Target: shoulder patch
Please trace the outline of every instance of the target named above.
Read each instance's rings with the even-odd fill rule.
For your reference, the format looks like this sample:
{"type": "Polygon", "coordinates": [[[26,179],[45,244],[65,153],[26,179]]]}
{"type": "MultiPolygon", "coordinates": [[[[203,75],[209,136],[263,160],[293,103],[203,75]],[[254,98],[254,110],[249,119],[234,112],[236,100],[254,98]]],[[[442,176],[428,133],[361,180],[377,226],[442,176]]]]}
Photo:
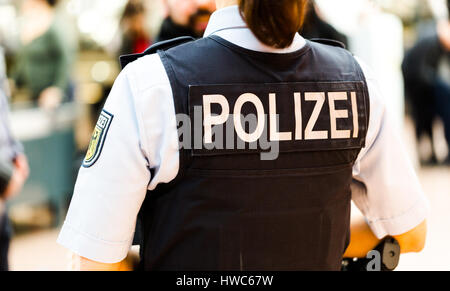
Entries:
{"type": "Polygon", "coordinates": [[[83,163],[83,167],[88,168],[94,165],[100,156],[101,154],[106,137],[114,116],[105,110],[102,110],[99,118],[94,130],[89,146],[86,156],[83,163]]]}

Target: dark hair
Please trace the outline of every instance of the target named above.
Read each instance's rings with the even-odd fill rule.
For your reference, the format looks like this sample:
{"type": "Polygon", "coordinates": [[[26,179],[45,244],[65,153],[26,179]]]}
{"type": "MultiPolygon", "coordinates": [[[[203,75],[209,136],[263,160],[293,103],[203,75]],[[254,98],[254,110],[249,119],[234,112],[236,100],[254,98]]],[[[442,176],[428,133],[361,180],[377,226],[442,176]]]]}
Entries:
{"type": "Polygon", "coordinates": [[[57,5],[58,4],[58,0],[46,0],[46,1],[49,5],[53,7],[57,5]]]}
{"type": "Polygon", "coordinates": [[[261,42],[269,46],[277,48],[285,48],[291,45],[296,34],[302,26],[305,16],[307,0],[240,0],[239,6],[241,14],[250,29],[261,42]]]}

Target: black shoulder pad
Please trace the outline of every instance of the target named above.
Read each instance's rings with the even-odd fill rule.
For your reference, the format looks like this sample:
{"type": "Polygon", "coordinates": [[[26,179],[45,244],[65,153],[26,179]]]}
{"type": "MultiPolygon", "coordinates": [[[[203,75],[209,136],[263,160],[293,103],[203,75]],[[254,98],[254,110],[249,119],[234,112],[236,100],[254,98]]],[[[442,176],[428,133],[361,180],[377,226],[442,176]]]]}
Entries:
{"type": "Polygon", "coordinates": [[[316,39],[311,39],[311,41],[327,45],[338,47],[345,49],[347,49],[346,48],[345,44],[339,41],[328,39],[314,38],[316,39]]]}
{"type": "Polygon", "coordinates": [[[120,56],[120,62],[122,70],[130,63],[136,60],[141,57],[155,53],[160,50],[166,50],[177,46],[187,42],[194,41],[195,39],[191,37],[185,36],[187,37],[183,37],[175,38],[170,40],[164,41],[159,42],[152,45],[142,53],[138,54],[132,54],[120,56]]]}

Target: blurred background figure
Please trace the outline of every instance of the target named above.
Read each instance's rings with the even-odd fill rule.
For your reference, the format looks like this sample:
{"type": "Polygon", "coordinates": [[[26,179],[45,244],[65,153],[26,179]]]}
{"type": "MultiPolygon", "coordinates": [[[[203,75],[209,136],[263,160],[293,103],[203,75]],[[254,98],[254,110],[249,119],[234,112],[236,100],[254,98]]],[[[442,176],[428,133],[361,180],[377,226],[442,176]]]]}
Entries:
{"type": "Polygon", "coordinates": [[[8,102],[5,90],[4,81],[6,81],[3,51],[0,48],[0,138],[0,271],[5,271],[9,269],[8,256],[9,245],[12,234],[12,230],[6,209],[6,201],[13,197],[20,191],[28,176],[29,172],[28,163],[23,151],[22,146],[13,137],[9,126],[8,115],[8,102]]]}
{"type": "MultiPolygon", "coordinates": [[[[439,62],[438,73],[436,88],[437,111],[443,122],[444,123],[445,135],[447,143],[447,147],[450,147],[450,1],[447,1],[448,9],[448,19],[441,21],[438,25],[438,34],[442,49],[442,54],[439,62]]],[[[446,165],[450,165],[450,153],[445,161],[446,165]]]]}
{"type": "Polygon", "coordinates": [[[16,66],[13,71],[13,79],[18,87],[26,87],[30,93],[30,97],[33,102],[41,107],[48,109],[53,109],[59,106],[64,99],[68,98],[70,74],[68,49],[65,41],[58,26],[55,15],[55,10],[58,0],[26,0],[22,5],[23,21],[20,36],[21,48],[17,58],[16,66]]]}
{"type": "MultiPolygon", "coordinates": [[[[442,120],[444,125],[447,145],[450,145],[450,61],[449,57],[450,53],[450,19],[447,17],[434,23],[431,32],[424,32],[425,36],[421,35],[419,40],[409,52],[407,53],[402,66],[405,83],[406,97],[410,103],[416,128],[416,137],[420,144],[423,138],[428,138],[431,143],[431,154],[427,158],[421,153],[420,158],[421,164],[436,165],[438,161],[435,151],[435,146],[433,142],[433,127],[435,119],[439,116],[442,120]]],[[[450,10],[450,1],[447,0],[448,10],[450,10]]],[[[447,157],[446,163],[450,165],[450,158],[447,157]]]]}
{"type": "Polygon", "coordinates": [[[162,41],[183,36],[190,36],[196,38],[202,37],[208,23],[210,15],[215,11],[215,2],[211,0],[164,0],[165,8],[168,16],[163,21],[160,30],[156,39],[158,41],[162,41]]]}
{"type": "Polygon", "coordinates": [[[139,53],[141,53],[150,46],[151,40],[146,27],[146,9],[142,1],[138,0],[130,0],[126,5],[121,19],[122,39],[120,51],[120,55],[139,53]]]}
{"type": "Polygon", "coordinates": [[[314,0],[311,0],[308,5],[308,11],[306,16],[304,25],[300,33],[304,38],[309,39],[313,39],[318,38],[335,40],[341,42],[348,48],[348,37],[336,30],[332,25],[325,21],[320,9],[314,0]]]}

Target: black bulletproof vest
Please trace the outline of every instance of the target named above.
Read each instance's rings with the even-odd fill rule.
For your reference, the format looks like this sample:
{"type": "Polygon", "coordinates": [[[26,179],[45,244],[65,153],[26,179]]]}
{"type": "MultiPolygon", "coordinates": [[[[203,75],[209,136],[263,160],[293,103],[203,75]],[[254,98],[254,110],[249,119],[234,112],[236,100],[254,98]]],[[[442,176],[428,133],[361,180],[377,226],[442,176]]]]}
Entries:
{"type": "MultiPolygon", "coordinates": [[[[141,212],[143,223],[142,263],[145,270],[339,270],[343,253],[348,245],[349,233],[352,168],[365,141],[369,117],[369,103],[367,87],[362,70],[349,52],[340,48],[308,41],[304,48],[296,52],[285,54],[273,54],[246,50],[216,36],[212,36],[200,40],[183,44],[167,50],[158,51],[171,82],[176,113],[188,115],[194,124],[195,107],[200,109],[200,126],[193,126],[194,130],[206,129],[205,100],[217,100],[210,96],[219,95],[229,106],[212,102],[208,104],[211,117],[229,113],[259,116],[256,108],[263,109],[264,114],[276,113],[278,117],[274,123],[267,115],[265,125],[266,131],[288,132],[292,134],[279,143],[279,154],[276,160],[261,160],[261,153],[268,150],[259,145],[251,147],[251,140],[239,149],[220,147],[207,149],[207,139],[200,139],[200,144],[191,141],[193,150],[187,147],[180,150],[180,171],[175,180],[148,193],[141,212]]],[[[246,141],[242,135],[238,136],[235,122],[235,131],[225,137],[225,144],[230,137],[246,141]]],[[[252,128],[241,123],[242,130],[252,134],[252,128]]],[[[179,117],[180,143],[182,138],[181,127],[186,121],[179,117]]]]}

